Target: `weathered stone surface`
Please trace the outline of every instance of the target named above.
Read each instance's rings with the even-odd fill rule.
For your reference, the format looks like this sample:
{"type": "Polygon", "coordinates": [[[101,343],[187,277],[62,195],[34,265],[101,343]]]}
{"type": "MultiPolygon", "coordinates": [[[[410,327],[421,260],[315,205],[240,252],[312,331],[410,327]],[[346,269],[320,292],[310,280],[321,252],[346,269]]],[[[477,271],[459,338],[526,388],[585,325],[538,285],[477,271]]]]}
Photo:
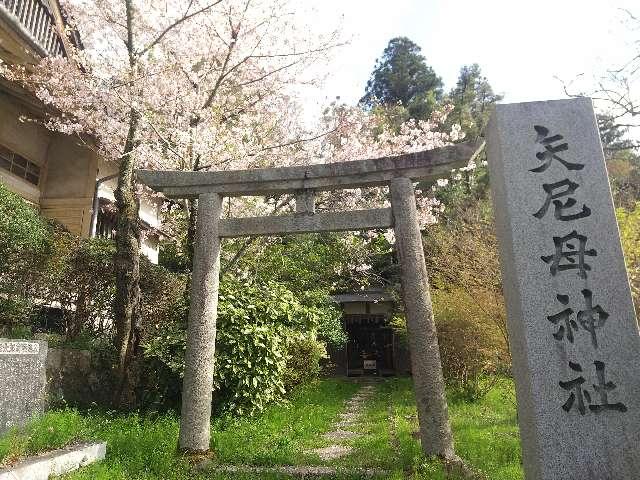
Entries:
{"type": "Polygon", "coordinates": [[[218,297],[221,243],[218,233],[221,210],[221,197],[216,194],[205,194],[200,196],[198,207],[198,217],[191,288],[191,302],[188,321],[187,342],[185,357],[185,372],[183,382],[179,445],[182,450],[193,452],[209,451],[211,409],[218,297]]]}
{"type": "Polygon", "coordinates": [[[526,478],[532,480],[633,480],[640,477],[640,337],[626,273],[597,125],[590,98],[497,106],[489,127],[487,145],[505,292],[526,478]]]}
{"type": "Polygon", "coordinates": [[[42,412],[45,405],[47,342],[40,340],[24,340],[0,339],[0,433],[14,426],[22,426],[34,415],[42,412]]]}
{"type": "Polygon", "coordinates": [[[361,436],[360,433],[339,429],[325,433],[324,438],[330,441],[339,441],[352,439],[361,436]]]}
{"type": "MultiPolygon", "coordinates": [[[[216,464],[209,460],[201,463],[196,468],[202,471],[220,472],[236,474],[257,474],[272,475],[277,474],[291,476],[295,478],[311,478],[315,477],[322,478],[339,476],[340,477],[345,476],[349,478],[358,478],[377,477],[388,478],[390,472],[380,469],[350,468],[345,467],[339,468],[313,465],[303,466],[279,466],[267,467],[248,465],[232,465],[216,464]]],[[[331,456],[333,457],[323,458],[325,460],[335,459],[341,457],[331,456]]]]}
{"type": "Polygon", "coordinates": [[[220,223],[220,229],[219,236],[224,237],[234,237],[249,236],[295,234],[332,231],[349,231],[388,228],[393,225],[391,209],[384,208],[382,209],[358,210],[353,211],[310,214],[297,214],[293,216],[277,216],[234,218],[222,219],[220,223]]]}
{"type": "Polygon", "coordinates": [[[72,406],[89,407],[93,403],[100,405],[106,404],[111,400],[113,389],[113,381],[108,371],[103,366],[93,364],[90,351],[84,350],[48,348],[47,357],[47,406],[56,405],[62,402],[72,406]]]}
{"type": "Polygon", "coordinates": [[[106,452],[106,443],[93,443],[89,444],[77,445],[61,449],[28,459],[12,467],[0,470],[0,480],[47,480],[53,475],[57,476],[62,475],[105,458],[106,452]]]}
{"type": "Polygon", "coordinates": [[[425,151],[395,156],[364,160],[275,168],[227,171],[203,172],[155,171],[141,170],[137,171],[137,179],[155,190],[164,192],[166,196],[181,197],[194,197],[204,193],[218,193],[225,196],[252,195],[266,195],[310,189],[326,190],[384,185],[399,175],[417,180],[446,176],[452,168],[458,168],[466,165],[479,146],[479,142],[470,141],[463,143],[425,151]]]}
{"type": "Polygon", "coordinates": [[[421,234],[419,229],[414,189],[412,180],[400,177],[393,180],[389,185],[395,226],[396,247],[401,269],[401,280],[411,358],[413,377],[421,435],[421,445],[426,456],[437,455],[449,458],[455,455],[450,425],[437,337],[433,314],[421,234]]]}
{"type": "Polygon", "coordinates": [[[312,450],[306,453],[316,454],[320,459],[325,461],[330,460],[341,458],[348,455],[353,452],[353,447],[346,445],[329,445],[331,446],[316,449],[312,450]]]}

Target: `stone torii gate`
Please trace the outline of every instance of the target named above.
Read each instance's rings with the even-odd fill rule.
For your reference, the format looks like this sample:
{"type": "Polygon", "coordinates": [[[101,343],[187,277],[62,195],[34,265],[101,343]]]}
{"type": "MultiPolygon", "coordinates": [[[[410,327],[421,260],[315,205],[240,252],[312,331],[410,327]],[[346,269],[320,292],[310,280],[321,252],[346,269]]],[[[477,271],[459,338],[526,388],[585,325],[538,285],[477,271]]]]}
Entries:
{"type": "Polygon", "coordinates": [[[221,238],[231,237],[394,228],[399,261],[422,446],[425,454],[451,458],[454,453],[437,338],[434,322],[421,234],[419,229],[413,182],[444,177],[454,168],[466,166],[479,150],[479,142],[468,142],[437,149],[392,157],[336,163],[277,168],[213,172],[137,171],[137,180],[169,197],[198,199],[198,211],[183,387],[179,445],[183,451],[202,452],[210,449],[210,425],[220,264],[221,238]],[[315,213],[313,192],[389,185],[391,208],[325,213],[315,213]],[[287,193],[295,195],[296,211],[295,215],[221,219],[222,201],[224,196],[261,196],[287,193]]]}

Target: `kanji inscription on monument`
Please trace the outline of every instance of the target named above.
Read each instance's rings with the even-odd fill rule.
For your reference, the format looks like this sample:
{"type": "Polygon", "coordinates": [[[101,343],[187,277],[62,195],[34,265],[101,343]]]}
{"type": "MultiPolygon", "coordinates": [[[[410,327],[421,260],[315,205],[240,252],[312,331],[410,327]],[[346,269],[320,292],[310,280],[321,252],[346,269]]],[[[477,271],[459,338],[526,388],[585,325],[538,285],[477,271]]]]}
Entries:
{"type": "Polygon", "coordinates": [[[498,105],[490,121],[487,137],[488,158],[500,251],[521,436],[525,471],[527,480],[635,480],[640,476],[640,337],[622,252],[599,134],[591,99],[578,99],[498,105]]]}
{"type": "Polygon", "coordinates": [[[14,426],[24,425],[32,416],[43,411],[45,401],[46,383],[46,373],[47,341],[17,340],[0,339],[0,432],[3,432],[14,426]]]}

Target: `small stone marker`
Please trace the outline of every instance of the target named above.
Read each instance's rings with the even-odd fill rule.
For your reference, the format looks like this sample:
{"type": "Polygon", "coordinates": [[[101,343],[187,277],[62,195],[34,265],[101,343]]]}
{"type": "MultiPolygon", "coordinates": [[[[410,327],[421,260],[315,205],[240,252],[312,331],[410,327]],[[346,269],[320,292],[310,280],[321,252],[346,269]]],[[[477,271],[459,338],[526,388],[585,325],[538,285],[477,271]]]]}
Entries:
{"type": "Polygon", "coordinates": [[[0,433],[5,431],[14,426],[22,426],[34,415],[43,411],[45,402],[47,342],[40,340],[24,340],[0,339],[0,433]]]}
{"type": "Polygon", "coordinates": [[[591,100],[581,99],[498,105],[489,125],[487,146],[505,295],[525,471],[527,480],[635,480],[640,478],[640,338],[623,257],[599,134],[591,100]]]}

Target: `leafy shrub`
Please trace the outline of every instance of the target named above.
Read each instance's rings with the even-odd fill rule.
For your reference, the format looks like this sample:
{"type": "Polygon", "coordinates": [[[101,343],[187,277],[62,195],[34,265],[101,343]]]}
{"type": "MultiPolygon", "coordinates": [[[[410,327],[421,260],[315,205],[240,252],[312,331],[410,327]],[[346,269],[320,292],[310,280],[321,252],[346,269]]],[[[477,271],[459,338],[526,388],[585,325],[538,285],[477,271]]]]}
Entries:
{"type": "Polygon", "coordinates": [[[616,209],[616,215],[619,227],[621,241],[625,257],[626,266],[636,310],[636,312],[640,312],[640,201],[631,209],[620,208],[616,209]]]}
{"type": "Polygon", "coordinates": [[[54,231],[52,255],[40,280],[42,284],[39,293],[40,297],[47,303],[61,306],[57,320],[57,329],[64,337],[67,342],[73,342],[83,335],[98,336],[108,334],[113,320],[111,306],[115,291],[115,274],[112,260],[116,248],[111,240],[97,238],[91,239],[81,239],[69,233],[59,230],[54,231]]]}
{"type": "Polygon", "coordinates": [[[5,332],[18,323],[28,321],[34,310],[34,293],[39,273],[45,266],[51,247],[51,226],[41,218],[36,210],[19,196],[10,191],[0,182],[0,326],[5,332]]]}
{"type": "MultiPolygon", "coordinates": [[[[72,346],[93,350],[92,360],[104,372],[109,372],[114,360],[112,344],[113,300],[115,295],[114,242],[103,239],[81,239],[44,220],[18,196],[2,188],[0,192],[0,251],[6,254],[0,258],[0,309],[0,319],[6,318],[4,334],[17,333],[26,337],[34,330],[46,330],[55,346],[72,346]],[[51,312],[34,315],[36,300],[39,304],[58,306],[51,312]],[[19,212],[14,216],[8,213],[13,210],[19,212]]],[[[338,310],[319,289],[297,295],[277,282],[265,280],[244,283],[225,277],[220,290],[215,378],[215,385],[218,390],[217,401],[222,408],[240,414],[252,414],[283,395],[288,387],[308,380],[318,374],[320,358],[324,355],[324,342],[340,345],[346,341],[338,310]]],[[[142,320],[141,336],[144,358],[136,367],[138,402],[148,406],[175,406],[179,398],[184,357],[188,303],[186,274],[174,273],[141,257],[142,320]]],[[[101,382],[109,385],[110,379],[105,377],[101,382]]]]}
{"type": "Polygon", "coordinates": [[[493,221],[493,211],[485,189],[486,171],[484,167],[478,169],[460,184],[453,184],[443,191],[453,194],[450,198],[442,197],[448,204],[442,220],[425,231],[425,252],[430,252],[426,260],[433,290],[434,310],[444,374],[447,382],[466,398],[475,400],[487,391],[484,381],[487,373],[510,373],[510,356],[508,348],[505,307],[502,292],[502,285],[496,236],[493,221]]]}
{"type": "MultiPolygon", "coordinates": [[[[325,311],[320,307],[309,307],[302,304],[293,293],[281,284],[270,282],[260,285],[227,280],[222,287],[218,309],[219,323],[214,381],[227,409],[239,414],[252,414],[262,410],[269,402],[279,399],[286,392],[285,385],[289,347],[304,331],[311,338],[315,339],[317,327],[324,315],[334,313],[325,311]]],[[[297,376],[302,380],[299,369],[313,370],[316,359],[312,354],[306,358],[312,363],[304,366],[299,363],[297,376]]]]}
{"type": "MultiPolygon", "coordinates": [[[[220,288],[218,311],[214,384],[216,391],[215,402],[221,409],[241,415],[250,415],[262,410],[269,403],[279,399],[287,392],[287,387],[308,380],[318,373],[319,361],[324,351],[323,344],[319,343],[316,336],[317,328],[324,316],[334,314],[332,306],[325,311],[321,306],[309,307],[302,304],[293,293],[280,284],[272,282],[263,284],[243,283],[226,277],[220,288]],[[302,354],[294,362],[290,359],[295,352],[302,354]]],[[[174,380],[162,382],[160,389],[168,395],[178,393],[170,390],[169,383],[176,384],[184,369],[184,353],[186,342],[186,303],[175,302],[175,309],[171,322],[156,326],[143,345],[146,357],[159,363],[166,372],[171,372],[174,380]]]]}
{"type": "Polygon", "coordinates": [[[446,292],[437,290],[434,295],[434,312],[444,376],[448,384],[468,400],[475,400],[483,396],[488,390],[485,379],[488,374],[503,373],[508,369],[509,357],[506,341],[493,319],[505,316],[501,299],[491,299],[491,293],[474,291],[474,297],[462,289],[454,289],[446,292]]]}
{"type": "Polygon", "coordinates": [[[320,362],[327,357],[327,351],[325,345],[312,335],[301,333],[290,338],[288,343],[286,365],[284,375],[284,384],[287,391],[297,385],[306,383],[318,377],[321,370],[320,362]]]}

